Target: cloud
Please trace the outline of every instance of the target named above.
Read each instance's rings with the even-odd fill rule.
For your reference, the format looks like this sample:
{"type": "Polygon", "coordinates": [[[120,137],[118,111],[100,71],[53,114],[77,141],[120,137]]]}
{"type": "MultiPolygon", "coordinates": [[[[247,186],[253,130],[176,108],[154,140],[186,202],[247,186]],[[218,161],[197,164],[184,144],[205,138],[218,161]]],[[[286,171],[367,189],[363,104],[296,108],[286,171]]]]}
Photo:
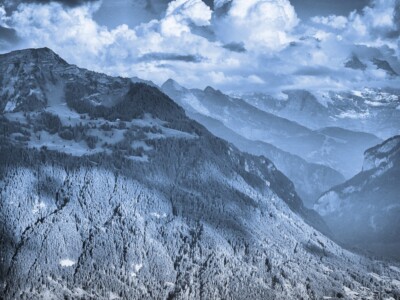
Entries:
{"type": "Polygon", "coordinates": [[[171,53],[147,53],[140,57],[139,56],[139,61],[177,61],[190,62],[197,63],[201,62],[204,58],[201,57],[196,55],[186,55],[171,53]]]}
{"type": "Polygon", "coordinates": [[[331,15],[331,16],[326,17],[320,16],[316,16],[311,19],[314,23],[321,24],[337,29],[344,29],[347,25],[348,21],[346,17],[342,16],[331,15]]]}
{"type": "Polygon", "coordinates": [[[227,49],[234,52],[242,53],[246,52],[246,49],[243,43],[242,42],[238,43],[234,42],[233,42],[223,45],[223,48],[227,49]]]}
{"type": "Polygon", "coordinates": [[[19,0],[14,1],[6,0],[6,4],[8,2],[11,4],[10,2],[15,2],[12,4],[17,5],[21,3],[29,3],[48,4],[56,2],[67,6],[74,7],[82,5],[86,3],[93,2],[97,2],[100,0],[23,0],[17,1],[19,0]]]}
{"type": "MultiPolygon", "coordinates": [[[[219,39],[226,43],[239,42],[243,42],[247,49],[262,51],[278,51],[285,47],[293,40],[290,34],[299,22],[294,9],[288,0],[249,0],[245,1],[237,0],[231,0],[227,13],[219,18],[215,23],[216,31],[219,39]]],[[[226,0],[218,5],[226,5],[226,0]]]]}
{"type": "Polygon", "coordinates": [[[360,15],[354,12],[349,16],[349,25],[346,34],[354,38],[356,42],[373,43],[374,40],[379,39],[381,40],[390,39],[398,40],[399,36],[398,32],[400,29],[399,17],[400,13],[400,0],[374,0],[371,6],[365,8],[360,15]]]}
{"type": "Polygon", "coordinates": [[[190,32],[190,25],[201,26],[206,26],[210,25],[211,15],[212,14],[211,10],[203,1],[199,0],[176,0],[171,2],[168,6],[164,19],[161,20],[160,25],[162,33],[168,36],[179,36],[185,32],[190,32]]]}
{"type": "MultiPolygon", "coordinates": [[[[396,73],[400,73],[398,58],[398,35],[393,34],[399,29],[399,0],[375,0],[374,4],[360,12],[354,12],[347,16],[316,16],[306,23],[298,20],[296,13],[288,0],[216,0],[213,5],[200,0],[142,0],[134,4],[143,10],[154,11],[154,18],[136,25],[101,26],[94,18],[102,4],[97,1],[76,1],[68,4],[64,1],[26,1],[20,4],[10,13],[0,9],[0,49],[9,49],[46,46],[54,50],[69,62],[96,71],[129,77],[136,76],[159,84],[171,77],[190,87],[203,87],[209,85],[226,90],[260,90],[278,92],[283,89],[294,88],[308,88],[317,90],[344,89],[360,86],[396,85],[396,78],[390,78],[373,64],[373,58],[387,61],[396,73]],[[352,70],[343,66],[355,54],[366,66],[365,70],[352,70]]],[[[107,4],[117,5],[115,1],[107,4]]]]}

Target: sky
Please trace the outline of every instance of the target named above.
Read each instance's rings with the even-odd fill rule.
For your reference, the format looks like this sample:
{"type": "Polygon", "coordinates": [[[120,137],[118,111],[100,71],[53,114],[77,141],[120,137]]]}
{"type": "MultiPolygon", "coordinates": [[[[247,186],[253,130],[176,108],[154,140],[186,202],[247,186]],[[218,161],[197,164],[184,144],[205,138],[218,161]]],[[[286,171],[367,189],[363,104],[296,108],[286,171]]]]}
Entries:
{"type": "Polygon", "coordinates": [[[0,0],[0,52],[4,53],[12,50],[35,47],[49,47],[70,63],[106,74],[130,77],[135,76],[161,84],[170,77],[187,87],[203,88],[209,85],[222,90],[236,92],[261,91],[277,94],[286,89],[304,89],[319,91],[359,89],[367,87],[399,87],[400,65],[399,61],[400,31],[400,0],[186,0],[0,0]],[[362,64],[355,64],[356,59],[362,64]]]}

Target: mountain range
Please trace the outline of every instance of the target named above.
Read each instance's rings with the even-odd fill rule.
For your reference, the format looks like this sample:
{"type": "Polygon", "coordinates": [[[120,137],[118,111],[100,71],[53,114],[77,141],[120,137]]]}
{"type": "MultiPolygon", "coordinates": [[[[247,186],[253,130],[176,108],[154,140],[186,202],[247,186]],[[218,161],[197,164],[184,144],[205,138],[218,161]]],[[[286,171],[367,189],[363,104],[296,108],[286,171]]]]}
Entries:
{"type": "MultiPolygon", "coordinates": [[[[334,235],[315,211],[305,207],[291,180],[282,173],[268,157],[249,154],[241,151],[233,144],[213,135],[207,128],[189,117],[197,112],[199,120],[210,117],[206,123],[216,122],[211,131],[221,129],[221,137],[229,129],[237,133],[237,143],[261,141],[260,149],[272,141],[274,146],[259,153],[279,153],[310,168],[310,163],[299,157],[312,149],[316,151],[313,157],[323,157],[321,147],[329,143],[338,154],[329,158],[345,155],[346,141],[337,130],[316,131],[251,106],[243,100],[231,98],[213,89],[183,91],[174,87],[178,96],[197,98],[189,100],[197,108],[188,116],[186,106],[182,107],[156,87],[126,78],[108,76],[71,65],[47,48],[16,51],[0,56],[0,254],[0,293],[4,299],[284,299],[372,298],[377,296],[400,298],[400,267],[394,262],[378,261],[344,249],[328,237],[334,235]],[[201,113],[205,102],[208,113],[201,113]]],[[[316,165],[317,172],[337,177],[323,182],[325,186],[342,180],[339,173],[329,168],[316,165]]],[[[379,150],[372,150],[369,161],[376,161],[379,150]]],[[[377,140],[373,135],[367,144],[377,140]]]]}
{"type": "MultiPolygon", "coordinates": [[[[352,131],[337,127],[322,128],[315,130],[299,124],[294,120],[290,120],[267,111],[240,98],[229,96],[210,87],[204,90],[194,89],[187,89],[172,80],[168,80],[160,87],[163,91],[185,109],[188,114],[198,114],[218,120],[231,130],[248,140],[263,142],[274,146],[284,151],[300,157],[305,161],[325,166],[337,171],[348,178],[356,174],[362,165],[362,154],[366,149],[375,145],[382,140],[373,135],[368,133],[352,131]]],[[[303,103],[309,103],[305,99],[303,103]]],[[[315,106],[311,102],[310,107],[315,106]]],[[[227,135],[222,137],[228,139],[227,135]]]]}

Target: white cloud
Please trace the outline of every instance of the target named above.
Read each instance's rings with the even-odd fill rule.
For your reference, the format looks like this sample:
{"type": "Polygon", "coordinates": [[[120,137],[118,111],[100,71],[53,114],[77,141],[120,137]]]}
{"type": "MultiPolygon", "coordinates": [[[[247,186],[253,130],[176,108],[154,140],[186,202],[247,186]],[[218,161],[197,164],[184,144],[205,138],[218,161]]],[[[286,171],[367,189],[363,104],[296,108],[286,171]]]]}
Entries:
{"type": "Polygon", "coordinates": [[[160,22],[161,29],[162,33],[168,36],[179,36],[185,32],[190,32],[190,25],[193,24],[197,26],[206,26],[210,24],[211,16],[212,13],[210,9],[203,1],[199,0],[176,0],[171,2],[168,6],[165,16],[160,22]]]}
{"type": "Polygon", "coordinates": [[[218,37],[223,41],[227,43],[232,42],[244,42],[247,49],[259,51],[278,51],[285,47],[292,41],[291,32],[299,22],[294,9],[288,0],[232,0],[231,6],[226,15],[216,20],[215,24],[218,37]]]}
{"type": "Polygon", "coordinates": [[[314,23],[321,24],[332,27],[333,28],[340,29],[344,29],[347,25],[348,21],[346,17],[342,16],[331,15],[331,16],[326,17],[320,16],[316,16],[311,19],[314,23]]]}
{"type": "Polygon", "coordinates": [[[378,39],[384,39],[388,41],[387,45],[391,47],[392,43],[388,40],[394,39],[399,40],[399,34],[390,34],[399,30],[398,20],[395,19],[396,15],[396,5],[398,10],[400,6],[399,0],[374,0],[371,7],[365,7],[361,15],[355,12],[349,15],[349,21],[345,33],[349,39],[352,39],[354,43],[366,44],[366,45],[378,39]]]}
{"type": "Polygon", "coordinates": [[[203,87],[209,85],[228,90],[257,89],[307,88],[314,89],[338,89],[356,85],[380,84],[387,82],[386,74],[379,70],[370,62],[371,58],[382,53],[388,57],[398,50],[398,38],[389,35],[396,29],[394,13],[395,0],[375,0],[375,6],[366,9],[361,13],[354,12],[347,16],[314,17],[308,24],[300,24],[295,11],[288,0],[225,0],[215,1],[215,5],[220,7],[231,1],[226,11],[213,14],[209,7],[200,0],[175,0],[170,3],[162,17],[132,28],[123,24],[112,30],[98,24],[93,19],[93,15],[98,8],[98,2],[70,8],[56,3],[46,4],[22,4],[8,17],[0,10],[0,21],[15,29],[23,41],[22,47],[50,47],[68,61],[83,67],[113,75],[135,76],[154,81],[159,84],[171,77],[190,87],[203,87]],[[343,64],[356,51],[369,70],[361,71],[344,69],[343,64]],[[206,28],[215,39],[211,40],[196,34],[198,27],[206,28]],[[233,42],[243,45],[243,51],[235,52],[223,46],[233,42]],[[192,56],[199,60],[184,59],[192,56]]]}

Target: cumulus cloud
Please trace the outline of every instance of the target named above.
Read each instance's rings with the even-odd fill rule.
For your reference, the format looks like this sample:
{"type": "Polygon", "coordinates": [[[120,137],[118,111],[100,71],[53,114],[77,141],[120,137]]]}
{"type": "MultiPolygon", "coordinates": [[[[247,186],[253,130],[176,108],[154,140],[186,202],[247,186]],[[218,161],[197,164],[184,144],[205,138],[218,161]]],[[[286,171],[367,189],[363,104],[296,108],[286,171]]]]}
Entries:
{"type": "Polygon", "coordinates": [[[331,15],[331,16],[326,17],[320,16],[316,16],[311,19],[314,23],[321,24],[332,27],[333,28],[340,29],[344,29],[347,25],[348,21],[346,17],[342,16],[331,15]]]}
{"type": "MultiPolygon", "coordinates": [[[[290,34],[293,29],[299,22],[294,9],[288,0],[250,0],[246,1],[236,0],[231,0],[229,9],[226,14],[215,22],[217,35],[223,41],[227,43],[238,42],[243,42],[248,49],[263,51],[276,51],[280,50],[289,44],[293,39],[290,34]]],[[[227,3],[226,1],[219,1],[218,5],[223,5],[227,3]]]]}
{"type": "Polygon", "coordinates": [[[354,42],[367,45],[376,46],[386,45],[392,48],[397,48],[397,41],[399,38],[399,31],[400,27],[399,20],[400,0],[374,0],[371,6],[364,8],[363,12],[360,14],[353,12],[349,17],[347,29],[344,34],[349,38],[353,39],[354,42]]]}
{"type": "Polygon", "coordinates": [[[162,33],[168,36],[179,36],[185,32],[190,32],[190,25],[192,24],[198,26],[206,26],[210,24],[211,16],[211,10],[203,1],[199,0],[175,0],[169,4],[164,18],[160,23],[162,33]]]}

